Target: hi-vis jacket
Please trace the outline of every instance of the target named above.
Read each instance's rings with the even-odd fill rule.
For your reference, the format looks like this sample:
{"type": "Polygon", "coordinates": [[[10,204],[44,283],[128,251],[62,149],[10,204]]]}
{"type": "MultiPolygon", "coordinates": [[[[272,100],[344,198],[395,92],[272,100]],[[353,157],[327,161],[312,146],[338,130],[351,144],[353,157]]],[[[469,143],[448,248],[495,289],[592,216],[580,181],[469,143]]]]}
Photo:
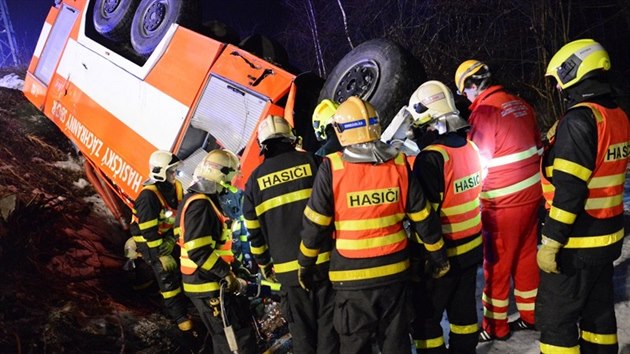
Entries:
{"type": "Polygon", "coordinates": [[[455,260],[462,267],[479,263],[482,259],[481,216],[479,196],[481,189],[481,165],[478,151],[474,143],[456,135],[456,133],[449,133],[435,143],[424,148],[415,161],[414,168],[414,174],[418,177],[427,197],[433,208],[440,216],[443,237],[447,248],[446,252],[451,261],[455,260]]]}
{"type": "MultiPolygon", "coordinates": [[[[250,233],[251,251],[257,263],[263,265],[269,264],[273,260],[275,273],[280,283],[284,286],[298,286],[297,270],[298,266],[297,258],[300,242],[300,232],[302,228],[302,218],[308,199],[311,195],[313,184],[318,165],[312,154],[296,151],[288,151],[275,156],[266,158],[263,163],[253,171],[246,184],[243,208],[245,219],[245,224],[250,233]]],[[[327,274],[332,240],[328,240],[318,258],[322,274],[327,274]]]]}
{"type": "Polygon", "coordinates": [[[181,249],[181,267],[183,287],[188,296],[197,297],[215,297],[220,288],[218,283],[230,270],[230,263],[233,259],[231,248],[231,234],[226,225],[226,219],[217,207],[218,200],[212,200],[217,196],[197,193],[190,193],[185,196],[175,222],[175,232],[178,236],[181,249]]]}
{"type": "Polygon", "coordinates": [[[564,244],[563,250],[573,250],[585,261],[595,263],[612,261],[619,256],[624,235],[623,218],[623,197],[626,169],[630,153],[630,125],[627,115],[617,106],[583,102],[575,105],[569,109],[564,118],[557,123],[557,129],[550,129],[550,146],[545,152],[541,167],[544,195],[550,212],[543,229],[544,235],[564,244]]]}
{"type": "Polygon", "coordinates": [[[132,218],[130,227],[132,236],[138,247],[140,252],[150,259],[155,261],[159,255],[158,247],[163,243],[163,238],[168,235],[172,235],[173,227],[178,204],[183,199],[183,188],[181,183],[176,180],[174,187],[171,195],[164,196],[156,184],[149,184],[144,186],[135,202],[132,211],[132,218]]]}
{"type": "Polygon", "coordinates": [[[469,133],[469,138],[478,146],[482,160],[482,168],[487,169],[484,173],[481,197],[484,207],[505,206],[515,206],[532,203],[539,200],[541,195],[539,167],[540,155],[539,151],[542,145],[533,109],[523,100],[504,91],[503,86],[491,86],[482,92],[470,106],[471,112],[469,122],[472,127],[469,133]]]}
{"type": "Polygon", "coordinates": [[[408,279],[409,259],[407,249],[407,235],[402,225],[403,219],[408,218],[411,222],[412,230],[417,233],[429,251],[439,250],[443,245],[438,218],[425,198],[418,181],[412,177],[404,155],[398,154],[395,158],[380,164],[364,163],[350,163],[343,160],[341,151],[329,155],[324,160],[316,177],[312,195],[304,212],[304,227],[298,260],[304,266],[314,264],[320,252],[320,246],[335,232],[335,245],[331,257],[329,277],[336,289],[360,289],[385,285],[408,279]]]}

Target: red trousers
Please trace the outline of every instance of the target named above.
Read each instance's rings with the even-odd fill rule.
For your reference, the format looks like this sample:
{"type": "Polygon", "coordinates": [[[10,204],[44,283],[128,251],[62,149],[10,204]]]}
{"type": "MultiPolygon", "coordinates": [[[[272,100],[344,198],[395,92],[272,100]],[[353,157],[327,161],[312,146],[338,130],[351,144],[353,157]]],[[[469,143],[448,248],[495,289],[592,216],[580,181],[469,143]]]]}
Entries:
{"type": "Polygon", "coordinates": [[[482,296],[483,310],[484,314],[482,328],[494,336],[501,337],[509,335],[509,328],[507,323],[509,302],[510,282],[513,281],[516,306],[522,319],[529,323],[534,324],[534,310],[539,278],[539,272],[536,259],[538,220],[537,216],[538,202],[512,207],[482,208],[482,219],[484,242],[484,261],[483,265],[485,284],[482,296]]]}

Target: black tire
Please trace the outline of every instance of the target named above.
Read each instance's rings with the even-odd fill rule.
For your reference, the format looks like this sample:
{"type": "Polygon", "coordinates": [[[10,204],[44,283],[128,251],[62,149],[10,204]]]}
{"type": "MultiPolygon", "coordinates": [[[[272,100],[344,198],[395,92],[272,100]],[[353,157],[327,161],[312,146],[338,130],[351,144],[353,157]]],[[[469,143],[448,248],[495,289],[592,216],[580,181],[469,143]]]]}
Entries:
{"type": "Polygon", "coordinates": [[[319,96],[319,100],[328,99],[341,103],[351,96],[358,96],[370,102],[378,112],[382,128],[386,127],[401,107],[407,104],[410,96],[419,85],[426,80],[426,75],[422,64],[406,50],[397,44],[387,39],[375,39],[364,42],[345,55],[328,76],[319,96]]]}
{"type": "Polygon", "coordinates": [[[198,0],[141,0],[136,10],[132,21],[130,37],[132,46],[137,54],[143,57],[148,57],[153,51],[169,29],[171,24],[174,23],[190,28],[198,28],[200,21],[200,8],[198,0]]]}
{"type": "Polygon", "coordinates": [[[275,65],[287,68],[289,63],[288,55],[284,47],[276,41],[266,36],[259,34],[255,34],[245,38],[240,42],[239,47],[275,65]]]}
{"type": "Polygon", "coordinates": [[[95,30],[104,37],[115,42],[119,42],[126,41],[129,37],[129,33],[136,8],[139,4],[139,0],[95,0],[92,17],[95,30]]]}

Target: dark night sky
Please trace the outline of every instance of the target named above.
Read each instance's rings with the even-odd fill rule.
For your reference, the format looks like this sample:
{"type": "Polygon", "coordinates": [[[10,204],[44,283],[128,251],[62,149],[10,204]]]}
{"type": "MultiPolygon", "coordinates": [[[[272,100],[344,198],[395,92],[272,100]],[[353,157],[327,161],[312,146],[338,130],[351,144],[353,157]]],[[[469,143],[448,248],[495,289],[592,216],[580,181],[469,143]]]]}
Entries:
{"type": "Polygon", "coordinates": [[[20,58],[26,63],[30,58],[34,49],[44,21],[50,8],[54,4],[54,0],[6,0],[10,17],[15,35],[17,44],[20,49],[20,58]]]}

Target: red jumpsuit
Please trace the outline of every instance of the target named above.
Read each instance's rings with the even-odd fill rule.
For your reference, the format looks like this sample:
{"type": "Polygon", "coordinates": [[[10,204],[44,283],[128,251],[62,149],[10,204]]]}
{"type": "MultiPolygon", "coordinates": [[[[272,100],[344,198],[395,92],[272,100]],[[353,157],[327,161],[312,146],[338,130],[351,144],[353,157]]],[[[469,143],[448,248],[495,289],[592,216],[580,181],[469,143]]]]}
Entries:
{"type": "Polygon", "coordinates": [[[516,304],[522,320],[534,325],[534,307],[539,279],[538,267],[536,262],[538,221],[537,212],[541,196],[539,167],[541,142],[533,109],[523,100],[506,92],[501,86],[491,86],[480,94],[470,106],[471,114],[469,121],[472,127],[468,136],[479,147],[484,175],[481,197],[484,246],[484,269],[485,285],[482,298],[484,316],[482,326],[483,330],[498,338],[506,337],[510,332],[507,321],[509,300],[510,280],[513,279],[516,304]]]}

